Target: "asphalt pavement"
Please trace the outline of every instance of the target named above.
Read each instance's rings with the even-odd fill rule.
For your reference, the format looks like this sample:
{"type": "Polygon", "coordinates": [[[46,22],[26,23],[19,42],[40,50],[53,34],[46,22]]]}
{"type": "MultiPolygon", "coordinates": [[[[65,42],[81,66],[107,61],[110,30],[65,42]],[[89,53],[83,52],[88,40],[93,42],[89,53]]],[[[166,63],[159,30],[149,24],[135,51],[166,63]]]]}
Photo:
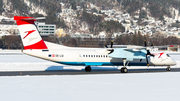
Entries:
{"type": "Polygon", "coordinates": [[[24,76],[28,75],[31,76],[46,75],[87,75],[100,74],[122,74],[137,73],[151,73],[166,72],[180,72],[180,68],[171,68],[171,71],[166,71],[166,68],[158,68],[154,69],[128,69],[128,73],[121,73],[120,70],[121,69],[99,69],[93,70],[90,72],[86,72],[84,69],[80,70],[55,70],[39,71],[13,71],[9,72],[8,70],[8,72],[4,71],[5,72],[0,72],[0,76],[24,76]]]}

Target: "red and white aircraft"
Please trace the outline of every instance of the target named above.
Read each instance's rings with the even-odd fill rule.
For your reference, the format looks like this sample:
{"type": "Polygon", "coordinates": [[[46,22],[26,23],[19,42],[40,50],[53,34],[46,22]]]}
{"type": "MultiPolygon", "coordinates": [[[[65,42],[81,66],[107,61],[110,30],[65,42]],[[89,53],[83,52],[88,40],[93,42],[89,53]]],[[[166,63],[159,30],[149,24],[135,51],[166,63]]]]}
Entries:
{"type": "Polygon", "coordinates": [[[44,41],[43,40],[40,35],[34,23],[36,20],[35,18],[31,17],[14,16],[14,19],[17,23],[20,33],[24,48],[23,53],[36,57],[62,64],[71,65],[86,66],[84,71],[91,71],[91,67],[89,66],[124,66],[121,68],[121,72],[125,73],[129,70],[125,67],[128,66],[168,66],[166,70],[170,70],[170,66],[176,65],[176,62],[167,54],[163,52],[164,53],[158,53],[160,52],[154,53],[150,53],[150,51],[145,47],[122,48],[112,48],[112,44],[110,48],[86,48],[72,47],[68,47],[44,41]]]}

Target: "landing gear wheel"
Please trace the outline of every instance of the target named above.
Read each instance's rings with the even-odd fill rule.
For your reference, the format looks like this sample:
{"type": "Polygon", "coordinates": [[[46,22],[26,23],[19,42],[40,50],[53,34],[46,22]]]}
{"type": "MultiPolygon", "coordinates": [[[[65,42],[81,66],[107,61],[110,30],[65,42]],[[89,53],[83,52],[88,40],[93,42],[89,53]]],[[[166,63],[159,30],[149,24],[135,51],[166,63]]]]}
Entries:
{"type": "Polygon", "coordinates": [[[167,71],[171,71],[171,68],[169,67],[166,68],[167,71]]]}
{"type": "Polygon", "coordinates": [[[122,67],[121,69],[121,73],[127,73],[128,71],[129,70],[125,67],[122,67]]]}
{"type": "Polygon", "coordinates": [[[86,66],[85,69],[86,72],[90,72],[91,71],[91,67],[90,66],[86,66]]]}

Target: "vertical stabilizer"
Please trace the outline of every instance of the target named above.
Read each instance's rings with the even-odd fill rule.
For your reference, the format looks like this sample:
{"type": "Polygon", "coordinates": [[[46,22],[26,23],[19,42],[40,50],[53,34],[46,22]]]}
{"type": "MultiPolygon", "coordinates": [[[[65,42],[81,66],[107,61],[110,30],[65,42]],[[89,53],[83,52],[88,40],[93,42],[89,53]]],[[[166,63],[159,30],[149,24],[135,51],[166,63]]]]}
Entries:
{"type": "Polygon", "coordinates": [[[32,17],[26,17],[18,16],[14,16],[14,20],[16,20],[20,33],[20,34],[23,44],[25,50],[30,49],[47,49],[47,47],[45,43],[42,39],[34,23],[34,21],[35,21],[37,20],[32,17]]]}

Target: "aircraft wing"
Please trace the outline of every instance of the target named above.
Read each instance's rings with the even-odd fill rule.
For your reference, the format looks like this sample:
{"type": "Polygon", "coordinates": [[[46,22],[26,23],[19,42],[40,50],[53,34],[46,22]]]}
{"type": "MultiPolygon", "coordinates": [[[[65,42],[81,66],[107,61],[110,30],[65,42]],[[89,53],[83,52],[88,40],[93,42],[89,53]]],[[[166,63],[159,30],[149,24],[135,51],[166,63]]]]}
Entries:
{"type": "Polygon", "coordinates": [[[133,61],[133,59],[146,59],[146,56],[147,52],[146,47],[141,47],[143,48],[118,48],[112,49],[114,50],[110,52],[108,56],[112,58],[124,58],[128,61],[133,61]]]}

